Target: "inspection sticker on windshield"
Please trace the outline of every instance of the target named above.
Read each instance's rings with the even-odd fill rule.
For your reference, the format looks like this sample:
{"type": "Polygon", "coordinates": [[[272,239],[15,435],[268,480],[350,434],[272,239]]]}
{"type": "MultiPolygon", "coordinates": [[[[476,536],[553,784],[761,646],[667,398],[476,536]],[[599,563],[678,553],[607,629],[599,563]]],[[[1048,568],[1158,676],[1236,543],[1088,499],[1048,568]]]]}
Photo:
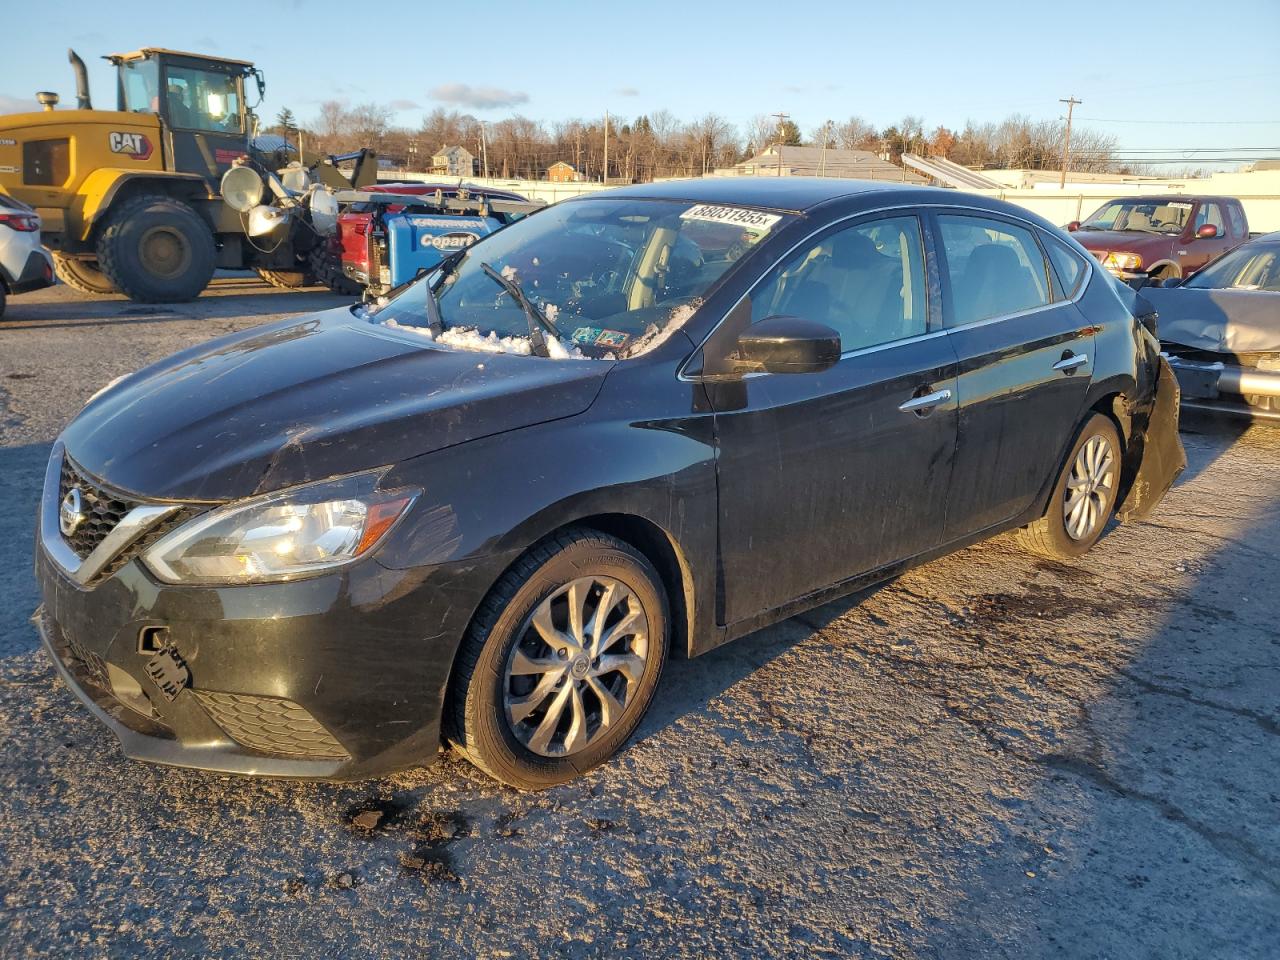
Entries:
{"type": "Polygon", "coordinates": [[[699,204],[680,214],[682,220],[701,220],[731,225],[762,233],[768,231],[780,220],[782,216],[736,207],[699,204]]]}
{"type": "Polygon", "coordinates": [[[625,332],[593,327],[579,327],[572,333],[572,340],[579,343],[619,347],[623,346],[631,336],[625,332]]]}

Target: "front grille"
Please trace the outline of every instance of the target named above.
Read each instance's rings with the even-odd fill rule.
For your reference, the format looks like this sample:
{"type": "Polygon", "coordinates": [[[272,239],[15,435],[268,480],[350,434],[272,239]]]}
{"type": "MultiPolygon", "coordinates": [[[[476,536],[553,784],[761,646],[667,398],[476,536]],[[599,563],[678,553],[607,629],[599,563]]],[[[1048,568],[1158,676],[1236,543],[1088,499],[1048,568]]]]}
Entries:
{"type": "MultiPolygon", "coordinates": [[[[64,454],[60,473],[59,502],[64,499],[73,487],[79,489],[84,519],[69,537],[64,535],[65,542],[82,561],[93,552],[130,511],[143,502],[97,482],[64,454]]],[[[152,544],[200,512],[199,507],[183,507],[166,516],[122,548],[94,577],[90,585],[109,578],[152,544]]]]}
{"type": "Polygon", "coordinates": [[[64,454],[61,470],[58,498],[60,503],[74,487],[79,490],[84,518],[70,536],[63,536],[69,547],[82,559],[86,558],[106,537],[131,509],[139,505],[138,501],[96,483],[64,454]]]}
{"type": "Polygon", "coordinates": [[[243,746],[268,756],[320,759],[346,759],[349,755],[324,727],[301,706],[285,699],[195,690],[195,694],[217,724],[234,740],[243,746]]]}

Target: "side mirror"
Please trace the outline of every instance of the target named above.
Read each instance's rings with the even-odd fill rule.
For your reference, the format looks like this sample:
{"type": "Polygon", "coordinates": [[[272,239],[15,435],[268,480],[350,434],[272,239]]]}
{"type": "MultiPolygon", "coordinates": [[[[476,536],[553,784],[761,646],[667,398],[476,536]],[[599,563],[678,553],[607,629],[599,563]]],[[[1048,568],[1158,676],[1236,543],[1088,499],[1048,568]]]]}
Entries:
{"type": "Polygon", "coordinates": [[[739,337],[735,362],[739,368],[774,373],[813,373],[828,369],[841,358],[840,334],[826,325],[794,316],[775,315],[767,318],[752,326],[739,337]]]}
{"type": "Polygon", "coordinates": [[[1069,232],[1075,232],[1079,230],[1081,225],[1080,221],[1074,220],[1067,224],[1066,229],[1069,232]]]}
{"type": "Polygon", "coordinates": [[[1196,232],[1197,239],[1211,239],[1218,236],[1218,228],[1212,224],[1203,224],[1196,232]]]}

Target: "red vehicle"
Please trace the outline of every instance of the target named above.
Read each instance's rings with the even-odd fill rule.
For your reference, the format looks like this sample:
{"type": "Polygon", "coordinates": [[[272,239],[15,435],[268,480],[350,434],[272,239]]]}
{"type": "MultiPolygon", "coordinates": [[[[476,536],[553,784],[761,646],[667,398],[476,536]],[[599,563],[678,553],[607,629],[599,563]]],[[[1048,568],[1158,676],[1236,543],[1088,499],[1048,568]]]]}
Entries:
{"type": "MultiPolygon", "coordinates": [[[[350,205],[338,218],[338,239],[344,276],[366,288],[370,294],[377,295],[390,286],[385,235],[382,220],[385,215],[400,213],[404,206],[371,202],[358,202],[350,205]]],[[[449,184],[407,182],[403,183],[380,183],[375,186],[378,193],[417,196],[439,195],[444,200],[454,200],[464,193],[467,197],[495,200],[525,201],[524,197],[510,192],[456,183],[449,184]]]]}
{"type": "Polygon", "coordinates": [[[1077,240],[1096,257],[1109,272],[1125,281],[1144,278],[1166,280],[1189,276],[1208,262],[1249,239],[1248,224],[1242,205],[1238,199],[1226,197],[1168,195],[1122,198],[1108,201],[1085,221],[1074,221],[1067,226],[1077,240]]]}

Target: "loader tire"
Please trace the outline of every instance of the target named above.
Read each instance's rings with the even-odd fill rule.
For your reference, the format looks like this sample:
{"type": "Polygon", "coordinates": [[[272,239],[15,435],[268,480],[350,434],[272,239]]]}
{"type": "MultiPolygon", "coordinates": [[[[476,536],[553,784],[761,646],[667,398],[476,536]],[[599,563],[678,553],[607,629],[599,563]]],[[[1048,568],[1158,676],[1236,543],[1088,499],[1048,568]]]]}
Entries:
{"type": "Polygon", "coordinates": [[[360,296],[363,287],[343,274],[341,263],[341,248],[331,242],[315,246],[309,254],[309,270],[319,284],[326,286],[335,294],[354,298],[360,296]]]}
{"type": "Polygon", "coordinates": [[[180,302],[194,299],[205,289],[213,275],[216,253],[214,237],[209,227],[191,207],[181,201],[162,195],[141,195],[122,202],[110,213],[97,245],[98,261],[104,275],[123,293],[138,302],[180,302]]]}
{"type": "Polygon", "coordinates": [[[276,271],[258,268],[255,271],[263,281],[274,287],[285,289],[300,289],[315,285],[314,279],[304,271],[276,271]]]}
{"type": "Polygon", "coordinates": [[[118,292],[116,287],[102,271],[96,261],[78,259],[57,253],[53,253],[55,271],[61,282],[79,292],[91,295],[104,295],[118,292]]]}

